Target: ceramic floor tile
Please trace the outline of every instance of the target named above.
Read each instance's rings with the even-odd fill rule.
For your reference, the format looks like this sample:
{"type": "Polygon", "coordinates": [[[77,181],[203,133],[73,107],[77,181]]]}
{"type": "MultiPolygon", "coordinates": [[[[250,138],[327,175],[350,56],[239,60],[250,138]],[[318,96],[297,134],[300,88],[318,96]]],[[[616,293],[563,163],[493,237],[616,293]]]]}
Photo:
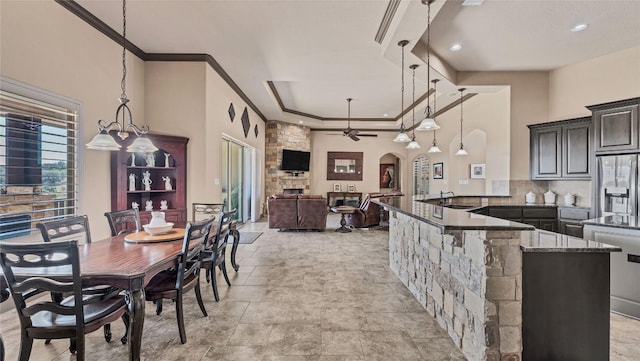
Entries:
{"type": "Polygon", "coordinates": [[[360,331],[322,331],[322,355],[362,355],[363,351],[360,339],[360,331]]]}
{"type": "MultiPolygon", "coordinates": [[[[281,232],[269,230],[266,222],[251,223],[241,226],[247,230],[265,232],[252,244],[239,246],[237,258],[241,269],[237,273],[227,264],[232,286],[228,288],[220,272],[216,272],[221,300],[214,302],[211,286],[202,277],[201,286],[208,317],[202,317],[192,290],[184,296],[184,312],[188,343],[180,344],[174,305],[171,301],[164,301],[164,311],[158,316],[152,303],[146,303],[145,319],[141,355],[143,361],[185,360],[248,361],[423,361],[465,360],[444,332],[388,267],[388,232],[376,230],[356,230],[349,234],[334,233],[340,218],[329,216],[327,232],[281,232]]],[[[611,361],[635,361],[640,353],[640,321],[611,314],[611,361]]],[[[118,361],[127,359],[128,348],[118,341],[125,331],[121,321],[111,324],[115,340],[106,344],[100,330],[87,336],[87,361],[118,361]]],[[[19,325],[14,308],[0,314],[0,330],[7,350],[6,361],[16,360],[19,346],[19,325]]],[[[54,340],[51,345],[35,340],[31,361],[76,360],[69,352],[67,340],[54,340]]]]}

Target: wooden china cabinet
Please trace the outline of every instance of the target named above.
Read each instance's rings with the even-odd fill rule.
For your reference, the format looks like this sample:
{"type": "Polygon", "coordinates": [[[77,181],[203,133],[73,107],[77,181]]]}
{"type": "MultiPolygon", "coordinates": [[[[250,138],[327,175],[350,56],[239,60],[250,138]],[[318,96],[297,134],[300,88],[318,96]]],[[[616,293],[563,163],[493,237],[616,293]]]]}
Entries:
{"type": "MultiPolygon", "coordinates": [[[[135,135],[131,134],[128,138],[120,142],[122,149],[111,153],[111,211],[130,209],[134,201],[139,205],[141,225],[148,224],[151,218],[150,211],[145,210],[147,201],[152,201],[153,211],[164,211],[166,221],[175,223],[175,227],[184,227],[187,221],[186,190],[187,143],[189,139],[184,137],[152,134],[146,135],[159,150],[153,153],[153,160],[147,158],[147,155],[140,153],[127,153],[126,148],[136,139],[135,135]],[[145,191],[144,176],[147,171],[149,175],[150,189],[145,191]],[[161,201],[167,201],[167,210],[161,210],[161,201]],[[172,189],[167,190],[165,178],[168,177],[172,189]],[[130,182],[135,182],[135,190],[130,190],[130,182]],[[165,153],[170,154],[167,165],[165,153]]],[[[115,139],[118,139],[116,134],[112,133],[115,139]]]]}

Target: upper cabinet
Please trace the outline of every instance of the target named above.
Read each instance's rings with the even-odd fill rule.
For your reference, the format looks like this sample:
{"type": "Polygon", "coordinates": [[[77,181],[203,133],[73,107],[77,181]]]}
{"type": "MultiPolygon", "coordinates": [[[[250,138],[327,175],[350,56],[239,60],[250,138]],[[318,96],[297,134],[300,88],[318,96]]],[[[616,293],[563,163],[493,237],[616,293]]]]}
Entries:
{"type": "Polygon", "coordinates": [[[186,167],[187,157],[186,146],[189,138],[173,136],[147,134],[147,136],[159,150],[153,153],[145,154],[127,152],[126,148],[136,137],[132,135],[124,141],[120,150],[111,153],[111,203],[112,211],[130,209],[134,203],[138,205],[140,212],[140,219],[142,224],[148,224],[151,218],[150,210],[165,212],[165,219],[179,227],[184,227],[187,220],[186,197],[186,167]]]}
{"type": "Polygon", "coordinates": [[[595,129],[595,149],[596,153],[616,153],[629,151],[633,152],[637,152],[639,148],[638,127],[638,114],[640,98],[635,98],[626,100],[598,105],[588,106],[587,108],[592,111],[592,115],[595,129]]]}
{"type": "Polygon", "coordinates": [[[530,131],[530,169],[531,179],[544,180],[564,178],[579,179],[591,179],[591,151],[592,121],[591,117],[580,118],[548,123],[529,125],[530,131]]]}

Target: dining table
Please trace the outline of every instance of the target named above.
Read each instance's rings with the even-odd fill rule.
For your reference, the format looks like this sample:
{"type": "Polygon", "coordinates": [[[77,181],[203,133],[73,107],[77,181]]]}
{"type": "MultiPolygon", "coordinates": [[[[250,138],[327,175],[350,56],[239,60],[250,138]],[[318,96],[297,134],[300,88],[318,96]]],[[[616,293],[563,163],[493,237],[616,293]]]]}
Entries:
{"type": "MultiPolygon", "coordinates": [[[[145,301],[144,288],[155,275],[164,270],[178,264],[178,257],[182,250],[182,237],[160,242],[144,243],[129,242],[125,240],[126,235],[118,235],[87,244],[79,245],[79,256],[82,284],[82,288],[100,285],[111,285],[125,290],[127,295],[126,299],[130,316],[128,338],[129,360],[136,361],[140,360],[142,335],[144,322],[145,308],[145,301]]],[[[67,269],[61,268],[58,275],[56,269],[45,272],[48,277],[64,280],[70,276],[67,269]]],[[[184,234],[184,229],[173,229],[179,234],[184,234]]],[[[2,285],[6,287],[5,278],[0,276],[2,285]]]]}
{"type": "MultiPolygon", "coordinates": [[[[182,250],[184,228],[173,228],[173,237],[163,236],[164,240],[147,242],[138,240],[143,236],[144,231],[109,237],[101,240],[79,246],[79,256],[82,284],[82,288],[100,285],[110,285],[123,289],[127,294],[126,298],[130,315],[130,320],[128,336],[129,360],[134,361],[140,360],[142,335],[144,322],[145,308],[145,301],[144,288],[155,275],[164,270],[178,264],[178,257],[182,250]]],[[[235,259],[235,255],[240,239],[240,234],[236,227],[232,227],[231,234],[234,239],[231,254],[232,266],[237,271],[239,267],[235,259]]],[[[0,275],[0,289],[5,290],[7,286],[4,277],[0,275]]],[[[64,280],[68,276],[68,270],[60,270],[60,279],[64,280]]],[[[49,272],[46,275],[55,278],[56,274],[49,272]]],[[[216,222],[212,226],[212,231],[217,230],[216,222]]]]}

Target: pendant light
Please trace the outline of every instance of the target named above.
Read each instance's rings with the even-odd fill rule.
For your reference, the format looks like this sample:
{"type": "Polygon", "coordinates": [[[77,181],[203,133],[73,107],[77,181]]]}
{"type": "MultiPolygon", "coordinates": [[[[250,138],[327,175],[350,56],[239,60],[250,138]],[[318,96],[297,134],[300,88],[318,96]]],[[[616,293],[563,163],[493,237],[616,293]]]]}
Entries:
{"type": "Polygon", "coordinates": [[[121,140],[125,140],[129,135],[128,130],[131,130],[137,137],[130,146],[127,147],[127,152],[151,153],[158,150],[149,139],[144,135],[148,133],[149,128],[146,124],[141,127],[136,126],[132,120],[132,114],[130,109],[127,104],[129,101],[126,94],[126,75],[127,71],[126,64],[126,0],[123,0],[122,11],[123,16],[122,53],[122,70],[121,88],[122,92],[119,100],[120,104],[116,111],[115,121],[108,124],[102,120],[98,120],[99,133],[86,146],[88,149],[113,151],[122,148],[108,132],[113,129],[118,129],[118,136],[121,140]],[[125,126],[125,120],[128,116],[128,124],[125,126]],[[122,116],[122,125],[119,121],[122,116]]]}
{"type": "Polygon", "coordinates": [[[468,153],[464,148],[463,141],[462,142],[463,132],[463,94],[464,90],[467,90],[465,88],[461,88],[459,89],[460,93],[460,138],[461,136],[460,143],[460,147],[458,151],[457,150],[456,155],[460,156],[464,156],[469,154],[468,153]]]}
{"type": "MultiPolygon", "coordinates": [[[[431,148],[428,151],[428,153],[440,153],[441,151],[437,143],[436,136],[436,131],[434,128],[433,135],[433,140],[431,148]]],[[[436,94],[437,84],[440,80],[439,79],[435,79],[431,81],[433,84],[434,94],[436,94]]],[[[435,120],[435,114],[437,113],[436,102],[436,96],[434,95],[434,110],[433,108],[434,114],[434,122],[435,120]]]]}
{"type": "MultiPolygon", "coordinates": [[[[425,109],[425,117],[420,124],[417,130],[422,131],[436,130],[440,128],[436,122],[435,118],[431,110],[429,103],[430,96],[428,96],[427,102],[427,106],[425,109]]],[[[423,0],[423,4],[425,2],[428,8],[427,14],[428,16],[427,23],[427,84],[429,88],[431,82],[430,79],[430,22],[430,5],[435,0],[423,0]]],[[[435,101],[435,91],[434,89],[434,103],[435,101]]]]}
{"type": "Polygon", "coordinates": [[[401,87],[401,124],[400,133],[395,137],[394,142],[410,142],[411,140],[405,131],[404,122],[404,63],[404,47],[409,43],[407,40],[403,40],[397,43],[402,49],[402,63],[401,68],[402,72],[401,87]]]}
{"type": "Polygon", "coordinates": [[[412,85],[412,137],[411,142],[407,145],[406,149],[419,149],[421,148],[420,144],[416,141],[415,134],[415,106],[413,106],[415,103],[415,70],[419,65],[415,64],[410,66],[410,68],[412,71],[412,80],[413,78],[412,85]]]}

